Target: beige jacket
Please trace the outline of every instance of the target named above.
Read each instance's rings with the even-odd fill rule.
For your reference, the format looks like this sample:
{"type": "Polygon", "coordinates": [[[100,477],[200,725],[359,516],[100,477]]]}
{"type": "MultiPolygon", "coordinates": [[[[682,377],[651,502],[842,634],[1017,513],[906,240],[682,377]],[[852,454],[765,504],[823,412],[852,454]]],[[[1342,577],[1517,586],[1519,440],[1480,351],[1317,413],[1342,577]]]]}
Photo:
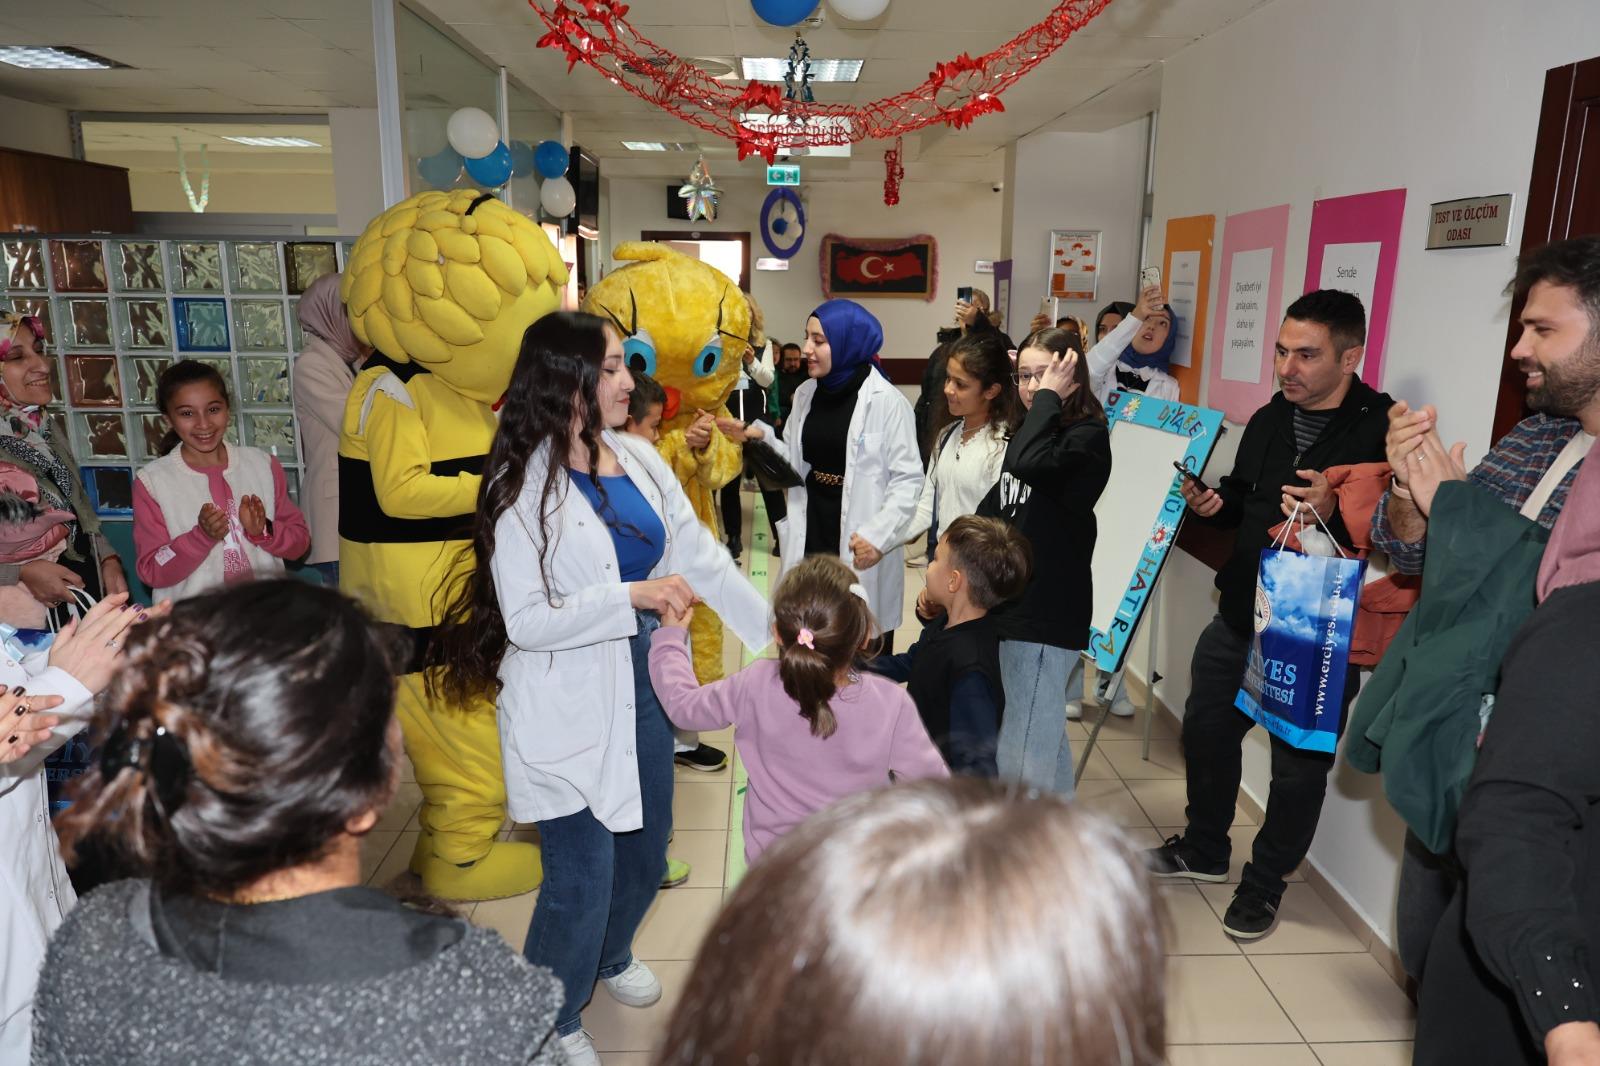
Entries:
{"type": "Polygon", "coordinates": [[[312,337],[294,362],[293,401],[300,428],[304,473],[298,501],[313,535],[308,563],[336,562],[339,558],[339,495],[338,462],[339,435],[346,401],[355,379],[355,372],[322,340],[312,337]]]}

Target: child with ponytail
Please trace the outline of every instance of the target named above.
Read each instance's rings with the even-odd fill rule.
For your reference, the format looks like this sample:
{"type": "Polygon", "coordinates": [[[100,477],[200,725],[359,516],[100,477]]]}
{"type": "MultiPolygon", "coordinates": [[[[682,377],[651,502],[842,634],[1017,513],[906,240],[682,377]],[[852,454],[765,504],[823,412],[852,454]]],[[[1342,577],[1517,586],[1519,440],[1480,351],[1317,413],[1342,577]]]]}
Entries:
{"type": "Polygon", "coordinates": [[[652,683],[670,720],[679,727],[709,731],[735,725],[737,748],[750,776],[743,828],[747,861],[754,862],[763,850],[810,815],[844,797],[886,785],[891,772],[900,778],[944,777],[950,773],[905,690],[884,678],[855,672],[854,663],[871,641],[874,625],[865,597],[850,569],[834,556],[806,557],[783,577],[772,600],[778,658],[760,660],[732,677],[702,687],[697,684],[688,646],[688,611],[668,610],[652,639],[650,670],[652,683]]]}

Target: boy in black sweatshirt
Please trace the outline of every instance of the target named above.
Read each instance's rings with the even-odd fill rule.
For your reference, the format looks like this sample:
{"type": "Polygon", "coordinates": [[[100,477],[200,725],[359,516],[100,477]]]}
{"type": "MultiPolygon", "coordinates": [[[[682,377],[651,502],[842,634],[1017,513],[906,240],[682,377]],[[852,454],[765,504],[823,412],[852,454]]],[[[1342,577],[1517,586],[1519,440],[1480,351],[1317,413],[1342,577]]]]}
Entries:
{"type": "MultiPolygon", "coordinates": [[[[1184,498],[1197,520],[1238,531],[1233,554],[1215,580],[1221,595],[1218,613],[1196,643],[1182,732],[1187,777],[1187,829],[1147,855],[1152,872],[1159,877],[1216,882],[1227,880],[1230,854],[1229,830],[1241,777],[1241,745],[1254,722],[1233,706],[1250,651],[1260,552],[1270,544],[1270,529],[1290,514],[1297,502],[1311,505],[1344,547],[1351,545],[1324,471],[1334,466],[1385,461],[1390,399],[1355,377],[1364,353],[1365,313],[1357,297],[1342,291],[1318,290],[1300,297],[1288,309],[1276,343],[1275,370],[1281,389],[1247,424],[1233,468],[1215,490],[1183,485],[1184,498]]],[[[1299,749],[1274,736],[1271,740],[1271,787],[1265,818],[1223,925],[1235,939],[1254,940],[1271,931],[1288,875],[1304,860],[1317,827],[1333,756],[1299,749]]],[[[1358,688],[1358,668],[1349,667],[1340,724],[1358,688]]]]}
{"type": "Polygon", "coordinates": [[[967,515],[953,521],[939,541],[915,609],[925,625],[919,639],[904,654],[881,656],[867,663],[868,668],[895,681],[904,681],[930,736],[955,773],[990,778],[997,776],[995,759],[1004,700],[999,663],[999,633],[989,613],[996,606],[1021,595],[1031,577],[1032,555],[1028,541],[1002,520],[967,515]]]}

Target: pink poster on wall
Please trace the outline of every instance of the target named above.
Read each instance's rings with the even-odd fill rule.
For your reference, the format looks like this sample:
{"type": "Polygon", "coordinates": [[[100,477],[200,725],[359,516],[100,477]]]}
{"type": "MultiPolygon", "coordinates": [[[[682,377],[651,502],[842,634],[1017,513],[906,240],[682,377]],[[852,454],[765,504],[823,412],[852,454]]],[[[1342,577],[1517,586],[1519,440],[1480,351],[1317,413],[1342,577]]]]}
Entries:
{"type": "Polygon", "coordinates": [[[1381,388],[1383,359],[1406,195],[1406,189],[1390,190],[1319,200],[1314,203],[1311,220],[1304,290],[1335,289],[1351,292],[1360,298],[1367,313],[1367,339],[1359,376],[1372,387],[1381,388]]]}
{"type": "Polygon", "coordinates": [[[1206,406],[1222,410],[1229,421],[1245,423],[1253,412],[1268,401],[1275,390],[1272,357],[1280,316],[1284,262],[1290,207],[1286,204],[1226,217],[1218,266],[1220,276],[1213,331],[1206,406]]]}

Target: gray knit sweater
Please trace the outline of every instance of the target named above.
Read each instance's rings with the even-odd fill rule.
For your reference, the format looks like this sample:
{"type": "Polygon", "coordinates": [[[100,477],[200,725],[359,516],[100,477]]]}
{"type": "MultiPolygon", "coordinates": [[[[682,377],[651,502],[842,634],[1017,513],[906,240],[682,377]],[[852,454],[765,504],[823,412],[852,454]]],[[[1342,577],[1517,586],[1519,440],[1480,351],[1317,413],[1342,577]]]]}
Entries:
{"type": "Polygon", "coordinates": [[[548,972],[533,968],[491,931],[474,928],[432,958],[391,975],[365,981],[295,985],[227,981],[160,954],[149,922],[149,882],[124,880],[90,893],[70,915],[51,940],[35,1000],[33,1063],[49,1066],[125,1063],[141,1066],[197,1066],[219,1062],[237,1066],[396,1066],[565,1065],[553,1027],[562,999],[561,984],[548,972]]]}

